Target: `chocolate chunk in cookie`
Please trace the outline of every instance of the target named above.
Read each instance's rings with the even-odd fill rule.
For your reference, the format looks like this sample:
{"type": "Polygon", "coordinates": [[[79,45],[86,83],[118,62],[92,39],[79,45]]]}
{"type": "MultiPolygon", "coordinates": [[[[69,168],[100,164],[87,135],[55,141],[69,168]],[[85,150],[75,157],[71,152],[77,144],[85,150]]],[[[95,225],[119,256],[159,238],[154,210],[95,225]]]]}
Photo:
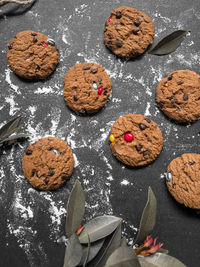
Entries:
{"type": "Polygon", "coordinates": [[[142,166],[147,164],[153,161],[157,158],[161,151],[163,146],[163,138],[162,133],[160,129],[155,122],[144,116],[139,114],[128,114],[116,120],[112,127],[111,131],[110,140],[111,142],[110,147],[112,152],[117,158],[117,159],[126,164],[132,166],[142,166]]]}
{"type": "Polygon", "coordinates": [[[64,98],[68,107],[75,111],[79,113],[95,113],[104,106],[107,100],[111,93],[112,84],[111,80],[106,72],[103,67],[94,63],[81,63],[72,67],[66,74],[64,82],[64,98]]]}
{"type": "Polygon", "coordinates": [[[120,57],[127,58],[134,58],[144,53],[148,46],[153,43],[154,37],[154,25],[152,19],[142,12],[138,10],[131,7],[124,6],[113,10],[110,15],[105,26],[104,35],[104,41],[106,46],[115,54],[120,57]]]}
{"type": "Polygon", "coordinates": [[[168,167],[166,177],[166,182],[168,189],[171,194],[179,203],[183,204],[187,207],[200,210],[200,154],[186,153],[172,160],[168,167]]]}
{"type": "Polygon", "coordinates": [[[73,155],[71,150],[65,141],[55,137],[49,137],[38,140],[34,143],[28,147],[23,157],[22,166],[25,176],[34,187],[41,190],[54,190],[62,186],[66,180],[70,177],[73,171],[74,163],[73,155]]]}
{"type": "Polygon", "coordinates": [[[160,108],[169,118],[178,122],[191,122],[197,120],[200,116],[200,76],[196,73],[192,71],[188,70],[179,70],[169,74],[168,77],[163,78],[158,85],[156,92],[156,100],[160,108]]]}
{"type": "Polygon", "coordinates": [[[18,75],[23,78],[30,79],[44,79],[48,77],[55,69],[59,59],[59,54],[54,42],[45,35],[37,32],[31,31],[24,31],[18,33],[15,38],[11,39],[8,47],[7,56],[8,62],[12,70],[18,75]]]}

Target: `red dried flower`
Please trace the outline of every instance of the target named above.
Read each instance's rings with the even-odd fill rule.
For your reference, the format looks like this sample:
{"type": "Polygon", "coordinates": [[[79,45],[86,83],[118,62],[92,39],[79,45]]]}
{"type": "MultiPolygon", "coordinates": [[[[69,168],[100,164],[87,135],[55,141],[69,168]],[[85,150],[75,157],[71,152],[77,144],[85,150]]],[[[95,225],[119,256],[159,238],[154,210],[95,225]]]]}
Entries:
{"type": "Polygon", "coordinates": [[[153,243],[153,239],[151,235],[148,235],[145,240],[144,243],[144,245],[142,246],[147,247],[151,247],[149,246],[153,243]]]}
{"type": "Polygon", "coordinates": [[[149,256],[153,254],[159,250],[163,245],[163,243],[160,243],[156,244],[157,240],[157,238],[153,239],[151,235],[147,236],[144,242],[144,244],[137,248],[135,250],[136,255],[149,256]]]}
{"type": "Polygon", "coordinates": [[[84,228],[84,226],[80,225],[77,230],[76,235],[80,235],[84,228]]]}

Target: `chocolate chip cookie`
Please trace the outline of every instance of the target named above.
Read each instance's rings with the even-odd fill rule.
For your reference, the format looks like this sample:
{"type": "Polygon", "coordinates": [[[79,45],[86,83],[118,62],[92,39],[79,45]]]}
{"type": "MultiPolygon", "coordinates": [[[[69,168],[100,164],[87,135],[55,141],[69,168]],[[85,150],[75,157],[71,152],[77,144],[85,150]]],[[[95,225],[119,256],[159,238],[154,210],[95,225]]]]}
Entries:
{"type": "Polygon", "coordinates": [[[142,12],[136,9],[131,7],[123,6],[124,7],[117,8],[113,10],[107,20],[105,25],[104,36],[104,41],[107,48],[109,49],[115,54],[120,57],[127,58],[134,58],[144,53],[148,46],[153,43],[154,37],[154,25],[152,19],[142,12]]]}
{"type": "Polygon", "coordinates": [[[197,120],[200,116],[200,76],[196,73],[192,71],[188,70],[178,70],[167,75],[167,77],[163,78],[158,85],[156,93],[156,100],[159,107],[169,118],[178,122],[191,122],[197,120]]]}
{"type": "Polygon", "coordinates": [[[160,129],[156,123],[149,118],[139,114],[128,114],[116,120],[112,127],[111,131],[110,140],[111,142],[110,147],[113,154],[117,159],[126,164],[130,166],[142,166],[147,164],[153,161],[157,158],[161,151],[163,146],[163,138],[162,133],[160,129]]]}
{"type": "Polygon", "coordinates": [[[166,182],[168,189],[171,194],[179,203],[183,204],[187,207],[200,210],[200,154],[186,153],[188,154],[183,154],[179,157],[172,160],[168,167],[166,177],[166,182]]]}
{"type": "Polygon", "coordinates": [[[64,98],[68,107],[77,112],[82,114],[89,113],[95,113],[104,106],[107,100],[111,93],[112,84],[111,80],[106,72],[103,67],[94,63],[80,63],[72,67],[66,74],[64,81],[64,98]]]}
{"type": "Polygon", "coordinates": [[[65,141],[55,137],[47,137],[37,141],[26,149],[23,159],[22,164],[23,171],[25,176],[34,187],[41,190],[54,190],[62,186],[65,182],[71,175],[73,171],[74,163],[73,155],[71,150],[65,141]]]}
{"type": "Polygon", "coordinates": [[[28,79],[44,79],[48,77],[55,69],[59,59],[59,54],[55,44],[54,40],[43,34],[33,31],[24,31],[18,33],[14,38],[10,40],[8,47],[7,56],[8,62],[12,70],[18,75],[23,78],[28,79]]]}

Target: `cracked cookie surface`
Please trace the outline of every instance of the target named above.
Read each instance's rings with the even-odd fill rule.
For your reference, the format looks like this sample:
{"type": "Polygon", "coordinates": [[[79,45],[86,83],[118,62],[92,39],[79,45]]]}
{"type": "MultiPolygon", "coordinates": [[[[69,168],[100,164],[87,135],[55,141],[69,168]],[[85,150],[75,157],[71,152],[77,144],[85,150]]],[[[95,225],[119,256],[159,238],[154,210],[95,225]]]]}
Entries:
{"type": "Polygon", "coordinates": [[[186,153],[172,160],[168,167],[166,177],[166,182],[168,189],[171,194],[179,203],[183,204],[187,207],[200,210],[200,154],[186,153]]]}
{"type": "Polygon", "coordinates": [[[162,79],[158,85],[156,92],[156,101],[160,109],[170,118],[179,122],[191,122],[197,120],[200,116],[200,76],[193,71],[187,70],[178,70],[171,73],[166,77],[162,79]]]}
{"type": "Polygon", "coordinates": [[[8,62],[12,70],[18,75],[23,78],[28,79],[44,79],[48,77],[55,69],[59,59],[59,54],[54,41],[47,36],[43,34],[33,31],[24,31],[18,33],[14,38],[10,40],[8,47],[7,56],[8,62]]]}
{"type": "Polygon", "coordinates": [[[128,114],[116,120],[111,129],[110,141],[111,141],[110,147],[113,154],[119,160],[127,165],[132,166],[142,166],[147,164],[153,161],[157,158],[161,151],[163,146],[163,138],[162,133],[160,129],[156,123],[149,118],[145,116],[138,114],[128,114]]]}
{"type": "Polygon", "coordinates": [[[22,165],[23,170],[25,176],[32,185],[34,187],[41,190],[54,190],[62,186],[65,182],[71,175],[73,171],[74,165],[73,153],[70,148],[65,141],[55,137],[47,137],[37,141],[31,145],[27,148],[23,158],[22,165]]]}
{"type": "Polygon", "coordinates": [[[107,100],[111,93],[112,83],[110,78],[103,67],[97,64],[93,63],[81,63],[73,66],[66,74],[64,81],[64,98],[66,103],[68,107],[77,112],[83,114],[90,113],[94,113],[101,109],[105,104],[107,100]]]}
{"type": "Polygon", "coordinates": [[[131,7],[123,6],[124,7],[117,8],[112,11],[105,25],[104,34],[104,41],[106,46],[115,54],[120,57],[127,58],[134,58],[144,53],[148,46],[153,43],[154,37],[154,25],[152,19],[143,12],[131,7]]]}

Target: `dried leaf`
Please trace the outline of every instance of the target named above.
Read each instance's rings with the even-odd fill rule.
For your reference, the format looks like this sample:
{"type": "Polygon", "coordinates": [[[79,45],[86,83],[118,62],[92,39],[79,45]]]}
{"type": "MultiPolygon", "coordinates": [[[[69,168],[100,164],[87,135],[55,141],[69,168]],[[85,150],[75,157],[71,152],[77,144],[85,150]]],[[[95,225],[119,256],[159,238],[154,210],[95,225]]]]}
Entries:
{"type": "Polygon", "coordinates": [[[149,187],[148,192],[148,199],[142,214],[139,227],[139,231],[136,238],[135,243],[137,243],[145,239],[148,234],[152,231],[155,225],[156,219],[157,201],[155,196],[151,188],[152,187],[149,187]]]}
{"type": "Polygon", "coordinates": [[[153,255],[148,257],[138,257],[139,259],[139,261],[142,267],[177,267],[187,267],[182,262],[175,258],[166,254],[161,253],[157,253],[153,255]],[[150,264],[152,265],[149,265],[150,264]]]}
{"type": "Polygon", "coordinates": [[[190,32],[190,30],[179,30],[175,31],[164,38],[153,48],[149,51],[149,54],[160,55],[166,55],[171,53],[177,49],[180,45],[181,43],[184,39],[188,32],[190,32]]]}
{"type": "Polygon", "coordinates": [[[0,0],[0,6],[2,6],[9,3],[14,3],[18,4],[23,5],[33,4],[36,0],[23,0],[25,1],[21,0],[23,1],[19,0],[0,0]]]}
{"type": "MultiPolygon", "coordinates": [[[[90,244],[90,249],[88,259],[87,261],[88,263],[95,258],[98,253],[102,247],[105,240],[106,239],[102,239],[95,242],[91,243],[90,244]]],[[[88,248],[88,246],[82,245],[83,251],[83,255],[81,260],[79,264],[81,266],[83,265],[87,256],[88,248]]]]}
{"type": "Polygon", "coordinates": [[[0,145],[3,145],[1,144],[8,142],[6,143],[11,144],[15,142],[16,142],[16,140],[20,139],[24,139],[29,138],[29,135],[28,134],[18,133],[20,134],[15,134],[10,136],[2,141],[0,141],[0,145]]]}
{"type": "Polygon", "coordinates": [[[142,266],[140,267],[157,267],[155,265],[144,260],[139,257],[138,257],[140,265],[142,266]]]}
{"type": "Polygon", "coordinates": [[[72,234],[68,240],[68,244],[66,248],[65,254],[64,263],[63,267],[74,267],[78,265],[82,257],[83,251],[82,252],[82,247],[76,234],[72,234]]]}
{"type": "Polygon", "coordinates": [[[163,248],[160,248],[156,251],[158,252],[166,254],[170,253],[169,252],[168,250],[163,248]]]}
{"type": "Polygon", "coordinates": [[[87,235],[88,237],[88,244],[86,257],[84,262],[83,267],[86,267],[86,263],[87,264],[90,252],[90,244],[91,246],[90,241],[89,235],[87,235]]]}
{"type": "MultiPolygon", "coordinates": [[[[78,227],[81,223],[85,212],[85,194],[82,187],[80,182],[77,179],[72,190],[71,194],[70,194],[67,206],[67,212],[66,223],[65,228],[67,237],[69,237],[76,231],[78,227]]],[[[87,239],[87,234],[86,237],[87,239]]]]}
{"type": "Polygon", "coordinates": [[[125,237],[122,237],[121,242],[121,246],[127,246],[127,241],[125,237]]]}
{"type": "Polygon", "coordinates": [[[12,134],[17,131],[21,128],[21,125],[19,125],[21,120],[21,116],[19,116],[11,120],[3,126],[0,130],[0,141],[2,141],[12,134]]]}
{"type": "Polygon", "coordinates": [[[141,267],[140,263],[139,262],[138,257],[135,255],[134,250],[129,247],[126,247],[122,246],[115,250],[108,259],[106,263],[105,267],[141,267]]]}
{"type": "Polygon", "coordinates": [[[80,243],[84,244],[88,242],[87,238],[87,234],[89,235],[91,243],[92,242],[94,242],[107,236],[111,234],[117,227],[120,223],[121,223],[122,219],[118,217],[105,215],[106,216],[103,216],[97,217],[93,219],[86,224],[84,229],[81,233],[79,237],[80,243]]]}
{"type": "Polygon", "coordinates": [[[121,243],[121,233],[122,229],[121,228],[122,224],[122,220],[121,222],[118,226],[114,233],[112,235],[107,244],[107,245],[103,251],[103,252],[97,260],[95,265],[94,263],[93,266],[95,267],[104,267],[104,264],[105,266],[107,260],[110,256],[116,249],[120,247],[121,243]]]}

